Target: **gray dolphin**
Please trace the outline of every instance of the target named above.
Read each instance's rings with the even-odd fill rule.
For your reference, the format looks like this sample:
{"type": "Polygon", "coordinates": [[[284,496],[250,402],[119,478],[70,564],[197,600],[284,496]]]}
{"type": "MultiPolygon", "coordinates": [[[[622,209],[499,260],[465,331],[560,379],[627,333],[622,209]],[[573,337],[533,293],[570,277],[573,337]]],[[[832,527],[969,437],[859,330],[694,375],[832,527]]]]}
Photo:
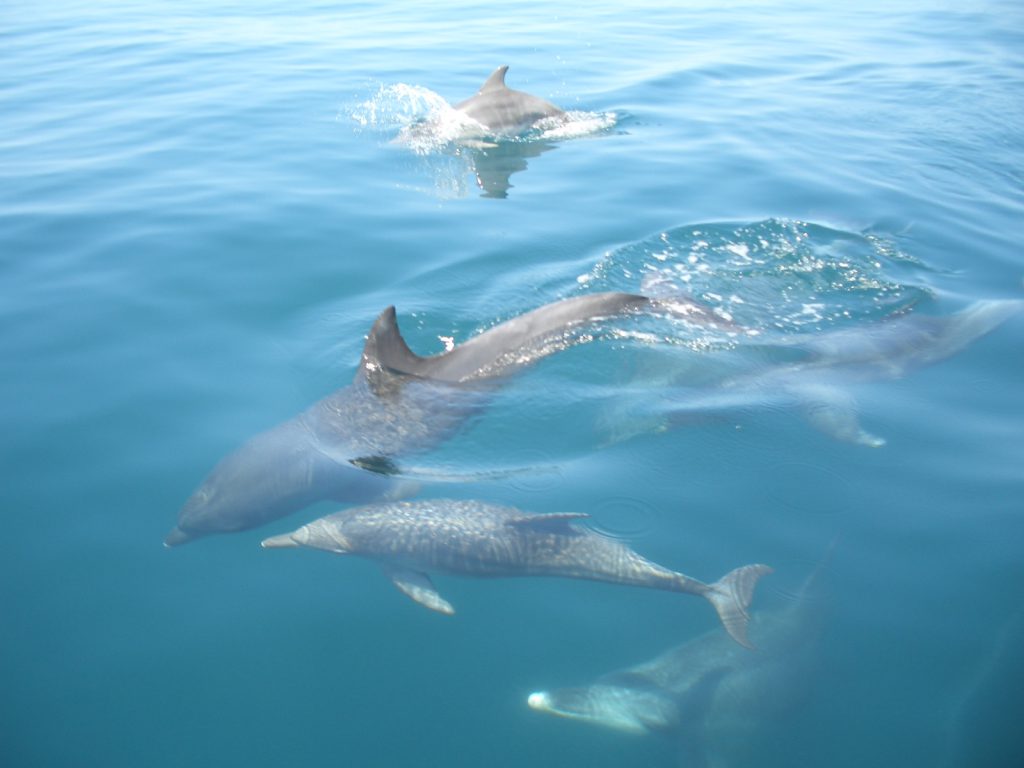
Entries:
{"type": "MultiPolygon", "coordinates": [[[[624,293],[599,293],[557,301],[501,323],[445,353],[422,358],[411,351],[399,332],[394,306],[386,309],[377,319],[368,336],[354,381],[311,406],[294,418],[257,435],[219,462],[181,509],[176,526],[164,541],[170,547],[210,534],[251,529],[325,499],[354,504],[391,497],[403,492],[392,476],[392,459],[430,448],[452,434],[467,418],[486,404],[486,396],[508,376],[553,353],[587,340],[574,334],[583,324],[660,305],[644,296],[624,293]]],[[[705,309],[695,304],[684,308],[692,320],[711,323],[721,322],[705,309]]],[[[665,310],[678,313],[680,305],[674,303],[665,310]]]]}
{"type": "Polygon", "coordinates": [[[564,117],[564,111],[548,101],[524,92],[508,88],[505,84],[505,77],[509,67],[502,64],[489,76],[475,95],[455,105],[455,109],[482,125],[491,136],[518,136],[530,129],[543,118],[564,117]]]}
{"type": "Polygon", "coordinates": [[[474,148],[492,150],[498,146],[491,139],[513,138],[520,137],[546,118],[555,121],[553,127],[566,120],[566,113],[554,104],[530,94],[508,88],[504,81],[509,66],[504,65],[497,68],[487,79],[476,94],[452,107],[447,113],[438,114],[405,127],[396,139],[398,143],[416,145],[424,141],[430,145],[441,139],[453,141],[459,145],[474,148]]]}
{"type": "Polygon", "coordinates": [[[439,500],[377,504],[344,510],[309,523],[288,534],[268,538],[261,543],[266,548],[303,546],[341,554],[352,554],[379,561],[398,589],[427,608],[446,614],[455,612],[451,605],[438,594],[426,572],[431,571],[478,577],[550,576],[591,580],[695,594],[706,598],[714,607],[724,627],[737,642],[747,647],[747,610],[757,581],[772,569],[764,565],[748,565],[735,569],[713,584],[706,584],[646,560],[619,541],[573,524],[588,515],[576,513],[538,515],[478,501],[439,500]]]}
{"type": "MultiPolygon", "coordinates": [[[[949,358],[1022,311],[1023,300],[980,300],[949,316],[935,316],[914,312],[891,317],[866,327],[841,330],[823,334],[759,343],[753,350],[729,349],[714,357],[702,357],[695,368],[679,369],[662,378],[668,385],[668,398],[653,424],[631,414],[617,419],[614,428],[618,439],[651,428],[660,430],[695,413],[720,412],[766,405],[799,408],[814,427],[839,440],[875,447],[883,445],[885,440],[864,430],[858,420],[855,400],[848,390],[851,383],[900,378],[917,369],[949,358]],[[758,359],[744,370],[746,352],[754,352],[758,359]],[[619,432],[618,423],[628,421],[631,430],[619,432]]],[[[670,369],[673,363],[663,360],[663,372],[670,369]]]]}
{"type": "Polygon", "coordinates": [[[699,766],[750,765],[749,754],[743,754],[762,734],[770,737],[777,718],[791,710],[805,695],[817,661],[816,649],[825,614],[818,584],[820,566],[789,605],[779,610],[753,612],[750,622],[750,637],[757,646],[756,653],[745,652],[717,629],[675,647],[643,663],[604,675],[589,685],[533,692],[526,701],[532,709],[609,729],[636,734],[660,734],[673,739],[679,749],[680,765],[699,766]]]}
{"type": "Polygon", "coordinates": [[[885,440],[864,430],[857,419],[855,402],[845,388],[851,382],[901,378],[919,368],[939,362],[959,352],[1024,309],[1023,300],[980,300],[949,316],[931,316],[919,313],[901,315],[866,328],[836,331],[793,344],[807,355],[803,360],[782,365],[753,377],[742,377],[725,382],[725,387],[737,390],[753,388],[761,392],[787,394],[801,406],[811,424],[835,438],[872,447],[883,445],[885,440]]]}

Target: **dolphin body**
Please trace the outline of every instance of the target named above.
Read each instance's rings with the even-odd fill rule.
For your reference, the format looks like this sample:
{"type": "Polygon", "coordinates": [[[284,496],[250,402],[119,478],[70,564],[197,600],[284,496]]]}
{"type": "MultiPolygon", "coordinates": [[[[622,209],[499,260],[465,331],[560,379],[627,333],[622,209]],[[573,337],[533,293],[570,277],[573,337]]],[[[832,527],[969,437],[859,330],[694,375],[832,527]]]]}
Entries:
{"type": "Polygon", "coordinates": [[[548,101],[524,92],[508,88],[504,82],[509,65],[501,65],[489,76],[475,95],[455,105],[455,109],[483,126],[489,135],[510,137],[519,136],[531,128],[541,119],[565,116],[564,111],[548,101]]]}
{"type": "MultiPolygon", "coordinates": [[[[253,437],[218,463],[180,510],[177,524],[164,540],[167,546],[177,545],[206,535],[254,528],[325,499],[356,504],[400,495],[403,487],[395,481],[393,459],[428,449],[453,434],[464,421],[485,406],[488,394],[506,377],[555,352],[586,340],[572,337],[575,329],[597,320],[659,306],[646,296],[622,293],[598,293],[554,302],[499,324],[445,353],[423,358],[413,353],[400,335],[394,307],[386,308],[371,328],[354,381],[321,400],[297,416],[253,437]]],[[[717,318],[695,304],[681,309],[694,320],[715,323],[717,318]]],[[[667,310],[678,313],[681,305],[674,303],[667,310]]]]}
{"type": "Polygon", "coordinates": [[[673,648],[648,661],[601,676],[590,685],[532,692],[526,703],[535,710],[613,730],[636,734],[659,734],[674,741],[680,767],[697,768],[754,764],[747,751],[766,733],[772,742],[772,725],[801,701],[817,663],[816,649],[823,622],[822,600],[818,592],[817,569],[794,600],[781,610],[755,612],[750,618],[750,636],[757,646],[756,652],[744,652],[718,628],[673,648]]]}
{"type": "Polygon", "coordinates": [[[399,590],[426,607],[444,614],[454,614],[454,608],[438,594],[426,572],[431,571],[478,577],[550,576],[591,580],[701,595],[712,604],[727,632],[740,645],[747,646],[747,609],[759,578],[772,570],[763,564],[738,567],[713,584],[704,583],[646,560],[621,542],[573,524],[588,515],[576,513],[537,515],[478,501],[440,500],[375,504],[341,511],[303,526],[291,533],[264,539],[263,548],[302,546],[342,554],[353,554],[378,561],[399,590]]]}
{"type": "Polygon", "coordinates": [[[740,378],[726,382],[726,388],[741,390],[752,387],[760,392],[771,391],[789,394],[802,408],[810,423],[822,431],[840,440],[875,447],[883,445],[886,440],[867,432],[860,426],[853,398],[841,387],[848,382],[901,378],[913,371],[953,356],[1024,309],[1023,300],[981,300],[949,316],[932,316],[915,313],[899,316],[865,329],[835,331],[797,344],[807,355],[805,360],[784,365],[751,378],[740,378]]]}
{"type": "Polygon", "coordinates": [[[403,129],[397,138],[397,142],[415,145],[426,138],[427,143],[445,137],[462,146],[491,150],[497,147],[490,139],[512,139],[522,136],[544,119],[564,120],[567,114],[554,104],[530,94],[508,88],[504,83],[508,65],[501,65],[489,76],[476,94],[452,107],[444,113],[412,124],[403,129]]]}
{"type": "Polygon", "coordinates": [[[884,446],[885,440],[864,430],[859,421],[855,400],[847,388],[851,383],[900,378],[915,370],[949,358],[1024,310],[1024,300],[979,300],[951,315],[939,317],[912,312],[883,320],[866,328],[845,329],[810,337],[790,338],[774,344],[767,342],[755,349],[760,358],[753,371],[737,370],[736,349],[722,353],[727,360],[701,360],[700,371],[691,369],[669,376],[669,401],[653,424],[641,417],[627,416],[633,428],[618,433],[617,439],[652,428],[659,430],[694,413],[714,413],[767,405],[798,408],[813,426],[836,439],[872,447],[884,446]],[[718,376],[707,371],[724,362],[718,376]]]}

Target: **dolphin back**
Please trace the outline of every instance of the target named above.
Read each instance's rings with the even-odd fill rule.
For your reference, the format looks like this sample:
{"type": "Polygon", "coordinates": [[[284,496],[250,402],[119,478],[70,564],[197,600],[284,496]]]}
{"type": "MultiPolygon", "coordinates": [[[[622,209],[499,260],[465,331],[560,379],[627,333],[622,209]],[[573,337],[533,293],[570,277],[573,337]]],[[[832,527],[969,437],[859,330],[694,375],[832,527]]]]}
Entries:
{"type": "Polygon", "coordinates": [[[512,136],[517,135],[531,128],[537,121],[547,117],[563,115],[563,110],[542,98],[520,91],[509,89],[504,81],[509,66],[501,65],[489,76],[476,94],[468,99],[455,105],[455,109],[470,117],[493,134],[512,136]]]}
{"type": "Polygon", "coordinates": [[[384,310],[371,328],[363,353],[362,373],[372,375],[383,371],[454,383],[493,378],[513,373],[547,356],[577,343],[569,336],[573,330],[603,318],[613,317],[648,306],[651,300],[641,295],[615,292],[606,292],[570,298],[548,304],[502,323],[439,355],[425,357],[414,354],[400,333],[393,305],[384,310]]]}

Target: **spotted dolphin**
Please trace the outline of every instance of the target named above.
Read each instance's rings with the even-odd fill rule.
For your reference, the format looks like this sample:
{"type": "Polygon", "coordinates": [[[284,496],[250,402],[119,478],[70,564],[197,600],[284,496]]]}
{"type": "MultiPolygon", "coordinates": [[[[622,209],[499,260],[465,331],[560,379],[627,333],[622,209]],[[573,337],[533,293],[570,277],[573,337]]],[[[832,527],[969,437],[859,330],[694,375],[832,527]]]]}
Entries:
{"type": "MultiPolygon", "coordinates": [[[[251,438],[215,466],[179,512],[177,524],[164,541],[169,547],[211,534],[251,529],[325,499],[355,504],[398,496],[404,490],[390,473],[395,458],[426,450],[453,434],[466,419],[485,405],[489,393],[509,376],[546,356],[588,339],[575,333],[589,322],[646,309],[656,312],[657,302],[644,296],[624,293],[597,293],[556,301],[502,323],[441,354],[422,358],[411,351],[399,331],[394,306],[383,311],[369,332],[354,381],[319,401],[295,417],[251,438]]],[[[698,304],[683,308],[695,322],[715,323],[717,318],[698,304]]],[[[681,305],[674,303],[667,310],[678,314],[681,305]]]]}
{"type": "Polygon", "coordinates": [[[757,581],[772,569],[764,565],[748,565],[733,570],[715,583],[707,584],[647,560],[619,541],[574,524],[588,515],[576,513],[538,515],[482,502],[438,499],[377,504],[347,509],[311,522],[290,533],[263,540],[264,548],[306,547],[370,558],[381,564],[397,588],[417,602],[440,613],[453,614],[454,608],[436,591],[427,572],[438,572],[476,577],[544,576],[583,579],[701,595],[712,604],[726,630],[736,642],[749,647],[747,636],[748,607],[757,581]]]}
{"type": "Polygon", "coordinates": [[[672,740],[678,752],[679,765],[698,766],[751,765],[754,761],[746,750],[758,745],[779,743],[778,720],[807,698],[818,662],[817,650],[826,612],[819,566],[796,595],[789,595],[785,606],[751,612],[749,635],[758,648],[755,653],[744,652],[720,630],[713,630],[665,651],[651,660],[600,676],[588,685],[537,691],[528,695],[527,704],[537,711],[625,733],[661,735],[672,740]]]}

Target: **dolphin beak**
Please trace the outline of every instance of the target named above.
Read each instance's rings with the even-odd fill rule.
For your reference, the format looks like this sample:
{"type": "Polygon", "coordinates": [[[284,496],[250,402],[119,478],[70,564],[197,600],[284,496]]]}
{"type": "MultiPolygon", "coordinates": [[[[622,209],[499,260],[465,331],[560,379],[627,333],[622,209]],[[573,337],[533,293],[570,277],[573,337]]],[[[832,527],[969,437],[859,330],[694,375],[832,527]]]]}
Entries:
{"type": "Polygon", "coordinates": [[[170,548],[190,541],[194,538],[192,534],[190,534],[178,527],[174,527],[169,533],[164,540],[164,546],[170,548]]]}
{"type": "Polygon", "coordinates": [[[289,533],[268,538],[262,541],[261,546],[264,548],[283,548],[296,547],[300,546],[291,533],[289,533]]]}
{"type": "Polygon", "coordinates": [[[546,692],[534,692],[529,695],[527,701],[528,706],[533,709],[546,712],[552,712],[550,697],[546,692]]]}

